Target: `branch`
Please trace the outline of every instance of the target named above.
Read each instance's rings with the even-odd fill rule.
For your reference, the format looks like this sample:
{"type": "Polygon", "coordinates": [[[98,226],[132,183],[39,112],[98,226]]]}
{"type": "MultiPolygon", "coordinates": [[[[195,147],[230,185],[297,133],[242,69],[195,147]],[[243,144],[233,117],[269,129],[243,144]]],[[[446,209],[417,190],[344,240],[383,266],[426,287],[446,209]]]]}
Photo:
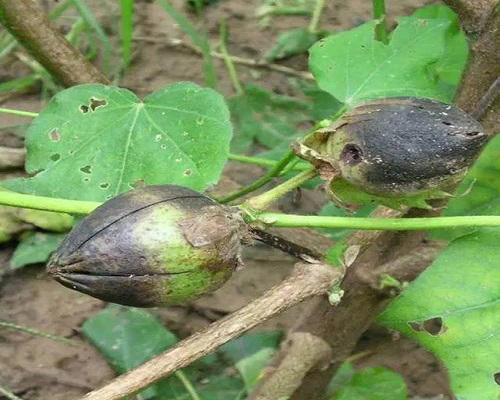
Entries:
{"type": "MultiPolygon", "coordinates": [[[[321,376],[327,364],[333,360],[339,362],[343,361],[345,357],[339,358],[339,348],[328,344],[325,339],[308,330],[305,325],[311,321],[306,318],[287,334],[280,350],[274,358],[264,377],[248,398],[248,400],[275,400],[282,397],[287,398],[297,391],[307,373],[310,377],[321,376]]],[[[408,254],[391,262],[386,263],[373,270],[358,270],[356,275],[368,300],[361,303],[366,304],[374,296],[385,302],[387,298],[396,294],[393,288],[385,288],[380,286],[380,282],[383,275],[387,274],[399,281],[408,281],[413,279],[421,273],[432,261],[443,245],[439,243],[433,242],[424,245],[408,254]]],[[[336,308],[329,305],[320,308],[324,313],[320,318],[338,318],[339,313],[343,315],[342,320],[349,318],[361,322],[362,318],[368,316],[366,312],[358,309],[359,297],[355,302],[351,302],[349,308],[341,307],[336,308]]],[[[296,394],[292,399],[316,399],[315,395],[301,391],[300,394],[296,394]]],[[[351,323],[339,328],[342,335],[347,336],[351,333],[351,323]]],[[[319,302],[321,307],[327,304],[322,299],[312,304],[315,311],[319,302]]],[[[370,311],[374,308],[370,307],[370,311]]]]}
{"type": "MultiPolygon", "coordinates": [[[[314,80],[313,76],[310,72],[297,70],[280,64],[270,63],[264,60],[257,60],[231,55],[229,57],[233,63],[244,65],[250,67],[264,69],[298,77],[307,80],[314,80]]],[[[139,37],[135,36],[134,41],[141,41],[150,43],[165,44],[175,47],[184,47],[200,55],[204,55],[199,48],[189,43],[177,39],[169,41],[165,39],[161,39],[148,37],[139,37]]],[[[224,60],[224,54],[212,50],[210,53],[212,57],[224,60]]]]}
{"type": "Polygon", "coordinates": [[[60,34],[55,28],[36,0],[0,0],[0,21],[19,42],[31,53],[34,58],[48,70],[50,74],[66,86],[88,83],[109,83],[108,79],[60,34]]]}
{"type": "Polygon", "coordinates": [[[339,282],[342,276],[342,270],[325,264],[314,264],[298,263],[291,276],[243,308],[216,322],[199,332],[178,343],[170,349],[133,370],[117,378],[102,388],[89,393],[81,400],[117,400],[140,390],[216,349],[223,344],[266,320],[311,297],[326,293],[332,284],[339,282]]]}

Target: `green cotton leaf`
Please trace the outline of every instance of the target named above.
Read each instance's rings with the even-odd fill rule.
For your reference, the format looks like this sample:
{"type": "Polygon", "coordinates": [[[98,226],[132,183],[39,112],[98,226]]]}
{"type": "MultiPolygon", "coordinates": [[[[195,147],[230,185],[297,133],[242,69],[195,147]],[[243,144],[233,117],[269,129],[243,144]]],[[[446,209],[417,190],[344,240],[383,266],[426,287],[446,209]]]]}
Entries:
{"type": "Polygon", "coordinates": [[[318,35],[305,28],[299,28],[293,30],[287,31],[279,35],[276,44],[265,57],[268,61],[283,59],[295,55],[305,53],[318,39],[318,35]]]}
{"type": "Polygon", "coordinates": [[[299,81],[299,87],[311,102],[311,115],[314,121],[319,121],[330,118],[342,108],[343,104],[329,93],[318,88],[317,84],[304,81],[299,81]]]}
{"type": "Polygon", "coordinates": [[[30,226],[24,223],[17,216],[17,208],[13,207],[5,206],[0,205],[0,243],[4,243],[10,241],[17,235],[23,231],[30,228],[30,226]]]}
{"type": "Polygon", "coordinates": [[[449,7],[442,5],[428,5],[417,10],[412,14],[412,18],[432,19],[439,20],[445,20],[450,22],[445,38],[445,50],[443,55],[439,60],[434,67],[434,72],[439,79],[438,84],[443,93],[446,93],[449,99],[453,99],[465,67],[468,56],[468,48],[467,39],[460,26],[460,22],[458,17],[449,7]]]}
{"type": "Polygon", "coordinates": [[[299,131],[299,124],[309,120],[310,106],[294,98],[273,93],[254,85],[246,85],[243,94],[229,99],[229,104],[236,132],[231,147],[232,151],[243,152],[255,141],[268,148],[273,148],[284,143],[288,146],[292,138],[296,136],[299,131]]]}
{"type": "Polygon", "coordinates": [[[491,400],[500,397],[500,387],[495,381],[495,374],[499,373],[500,347],[499,325],[500,305],[500,228],[483,228],[473,233],[454,240],[423,273],[402,292],[379,317],[379,322],[387,327],[398,331],[415,340],[433,352],[445,365],[449,373],[452,390],[458,400],[491,400]]]}
{"type": "MultiPolygon", "coordinates": [[[[165,329],[155,317],[143,310],[111,305],[85,321],[83,325],[83,333],[89,340],[103,355],[115,369],[119,373],[123,373],[141,364],[176,343],[177,339],[175,335],[165,329]]],[[[159,382],[140,393],[141,399],[152,399],[159,395],[161,390],[159,382]]]]}
{"type": "Polygon", "coordinates": [[[74,217],[68,214],[39,210],[19,208],[16,213],[17,217],[20,220],[31,224],[42,229],[57,232],[67,232],[72,228],[74,221],[74,217]]]}
{"type": "MultiPolygon", "coordinates": [[[[177,342],[176,336],[165,328],[154,316],[144,310],[115,305],[111,305],[88,319],[83,326],[83,333],[119,373],[123,373],[137,366],[170,347],[177,342]]],[[[180,371],[203,400],[217,400],[221,398],[236,398],[243,388],[243,382],[237,377],[231,377],[225,376],[222,370],[215,365],[210,365],[210,372],[208,372],[205,363],[199,370],[193,365],[180,371]]],[[[139,395],[141,399],[193,400],[178,372],[170,376],[161,380],[143,391],[139,395]]]]}
{"type": "Polygon", "coordinates": [[[59,92],[33,122],[27,133],[27,143],[28,153],[26,165],[27,172],[36,176],[8,181],[2,185],[16,191],[44,196],[83,200],[103,201],[138,186],[154,184],[177,184],[197,190],[202,190],[218,180],[228,155],[231,130],[228,110],[221,95],[210,89],[200,87],[191,83],[176,83],[154,92],[142,101],[133,93],[125,89],[97,84],[80,85],[59,92]]]}
{"type": "Polygon", "coordinates": [[[342,382],[342,385],[330,399],[333,400],[407,400],[407,389],[403,378],[398,374],[386,368],[380,367],[371,367],[362,370],[353,374],[348,382],[342,382]]]}
{"type": "Polygon", "coordinates": [[[36,232],[22,240],[15,250],[10,261],[10,267],[13,269],[18,269],[27,265],[39,263],[44,263],[48,260],[50,256],[57,248],[62,241],[65,235],[64,234],[36,232]]]}
{"type": "Polygon", "coordinates": [[[374,34],[377,21],[371,21],[351,30],[332,35],[318,42],[310,51],[310,68],[320,88],[328,92],[336,98],[351,107],[364,101],[377,98],[403,96],[429,97],[444,101],[451,101],[439,88],[434,77],[429,73],[429,69],[441,58],[445,49],[445,38],[450,22],[443,20],[419,19],[408,17],[398,18],[398,26],[390,36],[390,41],[387,45],[375,39],[374,34]]]}

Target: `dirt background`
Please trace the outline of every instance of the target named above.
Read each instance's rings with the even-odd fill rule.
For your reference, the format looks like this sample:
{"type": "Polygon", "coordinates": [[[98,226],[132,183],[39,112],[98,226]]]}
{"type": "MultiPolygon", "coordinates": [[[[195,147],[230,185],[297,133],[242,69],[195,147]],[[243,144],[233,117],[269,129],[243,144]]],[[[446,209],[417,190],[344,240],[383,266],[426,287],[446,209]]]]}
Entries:
{"type": "MultiPolygon", "coordinates": [[[[0,320],[34,328],[78,341],[78,346],[70,346],[42,338],[0,328],[0,384],[25,399],[69,400],[77,398],[86,392],[109,381],[115,374],[96,350],[80,336],[80,327],[87,318],[104,307],[105,303],[65,288],[49,279],[41,265],[24,268],[14,273],[9,269],[9,260],[16,243],[12,242],[0,246],[0,320]]],[[[132,66],[120,84],[143,96],[173,81],[192,81],[203,84],[200,57],[188,49],[171,45],[173,39],[188,41],[179,28],[156,3],[148,1],[135,1],[135,46],[132,66]]],[[[286,276],[294,262],[287,256],[263,246],[255,246],[245,250],[246,268],[238,271],[222,289],[189,305],[153,310],[169,329],[184,337],[244,305],[286,276]]],[[[382,328],[375,326],[364,335],[355,352],[357,367],[386,366],[404,375],[413,399],[450,399],[446,373],[435,358],[412,341],[398,337],[382,328]]],[[[203,20],[197,24],[207,30],[214,43],[218,38],[218,25],[222,19],[227,20],[230,29],[229,50],[231,54],[256,59],[262,57],[271,47],[280,32],[308,25],[307,17],[276,17],[268,27],[259,28],[255,12],[261,1],[223,0],[206,9],[203,20]]],[[[332,32],[355,26],[371,18],[371,1],[366,0],[328,2],[320,26],[332,32]]],[[[242,82],[255,82],[277,93],[295,95],[288,76],[280,73],[237,66],[242,82]]],[[[261,168],[230,162],[226,168],[223,179],[215,190],[226,193],[254,179],[262,173],[261,168]]],[[[88,1],[99,16],[109,35],[117,38],[118,1],[88,1]]],[[[305,212],[317,210],[324,201],[320,194],[304,191],[300,197],[292,196],[282,202],[281,207],[289,211],[305,212]]],[[[38,91],[0,98],[0,107],[37,111],[43,107],[38,91]]],[[[0,146],[23,147],[22,141],[9,126],[27,123],[29,119],[0,114],[0,146]]],[[[387,2],[391,22],[395,16],[409,14],[416,8],[431,1],[417,0],[393,0],[387,2]]],[[[13,58],[0,63],[0,82],[26,74],[28,69],[13,58]]],[[[300,311],[300,306],[263,325],[258,329],[285,329],[293,323],[300,311]]],[[[223,63],[216,61],[220,90],[226,95],[234,94],[223,63]]],[[[281,63],[299,70],[307,70],[307,58],[299,55],[281,63]]],[[[71,16],[61,18],[60,29],[68,29],[71,16]]],[[[173,4],[182,10],[184,2],[178,1],[173,4]]],[[[2,180],[14,173],[0,173],[2,180]]],[[[54,1],[45,1],[50,8],[54,1]]]]}

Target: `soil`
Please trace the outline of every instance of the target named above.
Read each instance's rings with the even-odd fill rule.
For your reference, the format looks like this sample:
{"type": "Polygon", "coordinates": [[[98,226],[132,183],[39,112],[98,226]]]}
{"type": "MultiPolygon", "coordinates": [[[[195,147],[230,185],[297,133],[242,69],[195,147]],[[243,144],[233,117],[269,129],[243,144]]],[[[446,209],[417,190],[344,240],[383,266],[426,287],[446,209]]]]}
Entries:
{"type": "MultiPolygon", "coordinates": [[[[73,346],[7,329],[0,329],[0,384],[27,400],[43,399],[60,400],[76,399],[88,391],[109,381],[115,374],[96,350],[80,336],[80,327],[88,317],[103,308],[103,302],[67,289],[49,279],[41,265],[24,268],[13,273],[8,266],[15,242],[0,246],[0,320],[33,328],[75,340],[77,345],[73,346]]],[[[186,48],[172,45],[172,39],[189,40],[155,2],[136,1],[135,47],[132,65],[121,84],[143,96],[173,81],[193,81],[203,85],[200,56],[186,48]]],[[[188,305],[153,310],[169,329],[184,337],[244,305],[286,276],[294,262],[290,257],[264,246],[255,246],[247,249],[244,256],[246,267],[236,272],[230,282],[218,291],[188,305]]],[[[409,339],[397,337],[377,325],[363,335],[356,353],[356,366],[387,366],[403,375],[414,398],[450,399],[447,376],[443,368],[434,357],[409,339]]],[[[307,25],[307,18],[284,16],[274,18],[269,26],[259,28],[255,12],[261,1],[221,0],[207,8],[199,25],[209,33],[212,42],[218,41],[218,24],[225,19],[230,29],[229,50],[231,54],[258,60],[266,53],[279,33],[307,25]]],[[[323,14],[321,28],[333,31],[347,29],[371,18],[371,0],[352,0],[348,2],[329,2],[323,14]]],[[[237,66],[243,82],[255,82],[277,93],[296,95],[287,75],[280,73],[237,66]]],[[[214,190],[220,192],[229,192],[262,174],[261,168],[231,162],[226,169],[222,181],[214,190]]],[[[88,1],[111,36],[117,38],[118,1],[88,1]]],[[[300,197],[289,197],[280,205],[288,210],[307,212],[317,210],[324,201],[320,193],[304,191],[300,197]]],[[[22,140],[14,130],[5,127],[28,123],[29,119],[0,114],[0,146],[22,147],[22,140]]],[[[0,106],[35,111],[43,108],[37,91],[0,99],[0,106]]],[[[422,0],[387,1],[391,22],[395,16],[409,14],[417,7],[430,2],[422,0]]],[[[287,329],[296,319],[303,307],[299,306],[263,325],[257,329],[287,329]]],[[[0,65],[0,81],[22,76],[28,71],[19,61],[11,61],[0,65]]],[[[216,61],[220,91],[227,95],[234,94],[223,63],[216,61]]],[[[307,58],[299,55],[281,63],[298,70],[307,70],[307,58]]],[[[68,18],[60,23],[61,29],[67,29],[68,18]]],[[[1,173],[1,179],[20,172],[1,173]]],[[[183,8],[183,1],[174,2],[176,8],[183,8]]],[[[45,1],[50,8],[54,1],[45,1]]]]}

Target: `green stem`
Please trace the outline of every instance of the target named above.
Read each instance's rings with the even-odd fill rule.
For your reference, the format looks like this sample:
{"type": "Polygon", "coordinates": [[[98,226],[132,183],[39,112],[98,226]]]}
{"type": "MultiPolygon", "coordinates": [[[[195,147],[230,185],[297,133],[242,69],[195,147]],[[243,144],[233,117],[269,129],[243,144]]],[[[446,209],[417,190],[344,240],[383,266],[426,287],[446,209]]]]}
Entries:
{"type": "Polygon", "coordinates": [[[325,4],[325,0],[316,0],[316,2],[312,17],[309,24],[308,29],[311,33],[315,33],[318,31],[318,27],[321,16],[321,14],[325,4]]]}
{"type": "Polygon", "coordinates": [[[4,108],[0,108],[0,112],[4,113],[8,113],[23,116],[34,117],[38,116],[38,113],[31,112],[18,110],[14,109],[4,108]]]}
{"type": "MultiPolygon", "coordinates": [[[[233,154],[229,154],[228,159],[239,162],[253,164],[268,167],[273,167],[278,163],[275,161],[256,157],[233,154]]],[[[304,163],[300,163],[295,165],[290,169],[293,170],[302,171],[310,168],[309,164],[304,163]]]]}
{"type": "Polygon", "coordinates": [[[1,386],[0,387],[0,394],[10,400],[24,400],[16,395],[5,388],[1,386]]]}
{"type": "Polygon", "coordinates": [[[255,221],[262,222],[271,226],[282,227],[302,227],[335,228],[365,230],[423,230],[464,227],[496,227],[500,226],[500,216],[467,216],[445,217],[415,218],[373,218],[318,216],[296,215],[266,212],[247,216],[248,221],[255,221]]]}
{"type": "Polygon", "coordinates": [[[70,213],[79,214],[88,214],[100,205],[101,203],[96,202],[73,200],[29,195],[8,191],[0,191],[0,204],[4,205],[27,208],[49,211],[70,213]]]}
{"type": "Polygon", "coordinates": [[[187,391],[190,395],[192,399],[193,400],[201,400],[200,396],[198,394],[192,384],[188,378],[182,370],[179,370],[174,372],[176,376],[182,383],[187,391]]]}
{"type": "Polygon", "coordinates": [[[67,344],[74,346],[78,346],[77,342],[73,340],[43,332],[36,329],[7,322],[0,321],[0,328],[10,329],[15,330],[35,336],[41,337],[55,341],[67,344]]]}
{"type": "Polygon", "coordinates": [[[244,203],[243,208],[248,207],[253,211],[262,211],[268,208],[272,203],[285,194],[303,184],[317,175],[317,171],[313,168],[309,168],[308,170],[303,171],[295,176],[270,190],[263,193],[248,200],[244,203]]]}
{"type": "Polygon", "coordinates": [[[373,0],[373,10],[374,18],[379,21],[375,28],[375,39],[382,42],[386,44],[388,43],[388,35],[386,21],[385,17],[386,15],[385,4],[385,0],[373,0]]]}
{"type": "Polygon", "coordinates": [[[284,168],[294,159],[295,155],[291,150],[286,155],[281,158],[265,175],[255,181],[251,184],[233,193],[218,200],[221,203],[227,203],[238,198],[243,196],[256,190],[263,186],[269,182],[275,177],[279,175],[284,168]]]}
{"type": "MultiPolygon", "coordinates": [[[[280,227],[314,227],[371,230],[421,230],[464,227],[500,227],[500,216],[469,216],[447,217],[415,218],[372,218],[315,216],[297,215],[264,212],[255,214],[249,211],[245,218],[249,223],[259,221],[269,225],[280,227]]],[[[84,201],[28,195],[6,191],[0,191],[0,204],[49,211],[80,214],[89,214],[102,203],[96,202],[84,201]]]]}
{"type": "Polygon", "coordinates": [[[225,20],[223,20],[220,25],[220,48],[223,58],[225,64],[229,74],[230,79],[237,94],[240,95],[244,93],[241,83],[239,79],[237,71],[233,62],[233,60],[228,52],[226,45],[226,40],[228,35],[227,28],[227,24],[225,20]]]}

